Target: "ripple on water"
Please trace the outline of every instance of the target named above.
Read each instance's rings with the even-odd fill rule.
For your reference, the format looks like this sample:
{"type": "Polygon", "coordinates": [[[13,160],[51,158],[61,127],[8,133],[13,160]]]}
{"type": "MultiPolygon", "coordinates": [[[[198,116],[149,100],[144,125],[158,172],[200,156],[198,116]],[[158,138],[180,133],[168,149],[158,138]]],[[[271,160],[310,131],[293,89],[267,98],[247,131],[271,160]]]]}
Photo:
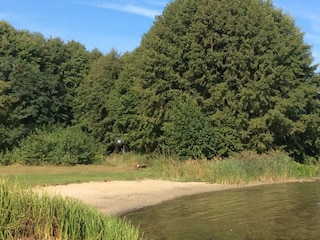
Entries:
{"type": "Polygon", "coordinates": [[[264,239],[269,240],[278,239],[289,240],[320,240],[320,181],[314,182],[276,184],[208,193],[181,198],[170,201],[163,204],[142,209],[126,214],[125,217],[130,220],[149,236],[149,239],[168,239],[172,240],[187,239],[192,239],[245,240],[255,239],[256,240],[264,239]]]}

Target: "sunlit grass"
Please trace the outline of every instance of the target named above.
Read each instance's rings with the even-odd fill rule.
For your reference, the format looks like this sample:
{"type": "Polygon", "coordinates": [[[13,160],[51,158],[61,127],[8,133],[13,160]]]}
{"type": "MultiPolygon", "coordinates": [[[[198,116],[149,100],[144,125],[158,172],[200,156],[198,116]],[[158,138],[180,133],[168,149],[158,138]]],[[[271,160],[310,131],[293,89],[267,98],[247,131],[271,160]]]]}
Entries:
{"type": "Polygon", "coordinates": [[[139,231],[124,220],[111,216],[104,215],[97,210],[84,204],[79,201],[68,198],[63,198],[59,196],[50,196],[46,193],[37,193],[31,190],[22,190],[16,183],[10,183],[5,179],[1,178],[0,183],[0,239],[53,239],[57,240],[68,239],[72,240],[85,239],[120,239],[140,239],[139,231]]]}
{"type": "Polygon", "coordinates": [[[309,165],[299,164],[282,152],[271,152],[267,154],[258,154],[250,152],[244,152],[225,159],[201,160],[175,161],[171,156],[162,156],[155,160],[153,166],[162,178],[177,181],[199,181],[224,184],[244,184],[252,182],[276,182],[285,181],[302,178],[320,177],[320,165],[309,165]]]}
{"type": "Polygon", "coordinates": [[[45,165],[41,166],[26,166],[16,165],[0,167],[1,171],[1,176],[6,178],[0,181],[0,235],[0,239],[139,239],[139,232],[130,226],[130,224],[117,218],[102,215],[96,210],[89,207],[78,201],[57,196],[52,197],[46,194],[38,195],[26,187],[38,185],[61,184],[95,181],[128,180],[145,179],[143,178],[179,181],[194,181],[225,184],[245,184],[253,182],[279,182],[305,178],[320,177],[320,165],[306,165],[297,163],[286,154],[281,152],[272,152],[260,155],[250,152],[244,152],[225,159],[179,161],[177,157],[165,155],[142,156],[131,153],[114,155],[104,158],[96,165],[58,166],[45,165]],[[137,169],[136,164],[145,164],[149,167],[143,169],[137,169]]]}
{"type": "Polygon", "coordinates": [[[53,166],[49,165],[39,166],[25,166],[17,165],[0,167],[0,176],[5,176],[12,181],[17,181],[22,186],[49,185],[75,183],[94,181],[129,180],[152,179],[159,179],[177,181],[193,181],[228,184],[243,184],[251,182],[268,182],[285,181],[300,178],[320,177],[320,165],[309,165],[297,163],[286,154],[281,152],[272,152],[265,154],[258,154],[251,152],[244,152],[225,159],[220,158],[209,160],[196,160],[180,161],[177,157],[170,155],[160,154],[149,156],[131,153],[119,154],[106,157],[101,160],[98,164],[92,165],[62,166],[53,166]],[[137,169],[137,164],[147,164],[147,168],[143,169],[137,169]]]}
{"type": "Polygon", "coordinates": [[[146,157],[131,153],[127,153],[125,154],[119,154],[106,157],[99,163],[92,165],[61,166],[48,165],[38,166],[28,166],[18,165],[0,166],[0,176],[4,176],[12,181],[17,181],[23,187],[39,185],[50,185],[76,183],[94,181],[128,180],[133,180],[147,178],[153,178],[154,176],[152,169],[148,168],[141,171],[136,168],[137,164],[145,163],[146,157]]]}

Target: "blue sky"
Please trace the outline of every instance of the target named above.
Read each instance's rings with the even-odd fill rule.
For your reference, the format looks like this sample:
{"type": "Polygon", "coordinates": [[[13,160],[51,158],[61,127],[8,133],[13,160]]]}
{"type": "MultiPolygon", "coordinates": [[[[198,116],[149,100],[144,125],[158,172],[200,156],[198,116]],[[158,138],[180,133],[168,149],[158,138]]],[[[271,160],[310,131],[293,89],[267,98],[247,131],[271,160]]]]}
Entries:
{"type": "MultiPolygon", "coordinates": [[[[41,32],[46,38],[53,37],[59,37],[65,41],[74,40],[80,42],[85,45],[88,50],[97,48],[104,53],[108,53],[113,48],[122,53],[127,51],[131,51],[140,44],[141,36],[148,31],[154,22],[154,16],[161,13],[170,0],[0,0],[0,19],[8,21],[11,25],[17,29],[26,29],[32,32],[41,32]]],[[[284,12],[289,13],[296,21],[296,25],[300,27],[301,31],[305,32],[305,42],[313,46],[312,51],[316,62],[320,62],[320,0],[273,0],[275,7],[282,8],[284,12]]]]}

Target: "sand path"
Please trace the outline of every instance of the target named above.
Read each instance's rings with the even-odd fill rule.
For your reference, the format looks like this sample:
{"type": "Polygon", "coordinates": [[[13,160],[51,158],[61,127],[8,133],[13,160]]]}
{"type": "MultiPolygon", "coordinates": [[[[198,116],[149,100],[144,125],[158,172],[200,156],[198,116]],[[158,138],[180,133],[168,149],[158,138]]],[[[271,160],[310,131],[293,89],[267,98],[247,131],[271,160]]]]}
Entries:
{"type": "Polygon", "coordinates": [[[61,185],[44,187],[45,191],[51,194],[56,194],[71,197],[82,201],[97,208],[100,211],[106,214],[118,215],[135,209],[158,204],[162,202],[189,195],[222,190],[234,188],[234,186],[217,184],[209,184],[197,182],[189,182],[185,183],[181,182],[175,182],[159,180],[143,180],[139,181],[121,181],[99,182],[95,182],[61,185]]]}

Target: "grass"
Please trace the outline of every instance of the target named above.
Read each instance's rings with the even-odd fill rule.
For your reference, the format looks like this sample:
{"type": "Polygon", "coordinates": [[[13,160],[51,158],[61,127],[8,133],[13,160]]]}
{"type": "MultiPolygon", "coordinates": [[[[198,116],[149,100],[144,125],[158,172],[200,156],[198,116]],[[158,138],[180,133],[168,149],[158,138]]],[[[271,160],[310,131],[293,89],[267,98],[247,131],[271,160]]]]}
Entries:
{"type": "Polygon", "coordinates": [[[37,193],[31,190],[22,189],[16,184],[2,178],[0,181],[0,239],[32,239],[61,240],[66,239],[71,240],[86,239],[90,240],[97,239],[132,240],[137,239],[141,239],[138,229],[135,228],[128,222],[112,216],[107,216],[100,213],[95,209],[84,204],[77,200],[55,196],[50,196],[45,193],[37,193]]]}
{"type": "Polygon", "coordinates": [[[142,156],[130,153],[115,155],[106,158],[96,165],[60,166],[45,165],[41,166],[26,166],[16,165],[0,167],[2,179],[0,183],[0,239],[96,239],[136,239],[143,238],[138,231],[127,222],[111,216],[105,216],[88,206],[78,201],[57,196],[52,197],[45,194],[37,195],[29,189],[36,185],[48,185],[95,181],[150,179],[161,179],[177,181],[197,181],[227,184],[244,184],[252,182],[276,182],[302,178],[312,178],[320,176],[320,164],[314,165],[305,165],[296,163],[283,152],[274,152],[260,155],[250,152],[244,152],[225,159],[179,161],[175,157],[163,155],[149,156],[142,156]],[[137,170],[136,165],[141,163],[149,165],[146,169],[137,170]]]}
{"type": "Polygon", "coordinates": [[[280,182],[303,178],[312,178],[320,176],[320,164],[316,165],[306,165],[300,164],[294,161],[284,153],[280,152],[272,152],[260,155],[252,152],[244,152],[225,159],[214,159],[210,161],[204,160],[191,160],[183,162],[177,161],[170,157],[166,157],[162,156],[159,160],[154,163],[154,169],[162,178],[177,181],[198,181],[225,184],[246,184],[252,182],[280,182]]]}
{"type": "Polygon", "coordinates": [[[243,184],[251,182],[268,182],[285,181],[300,178],[320,177],[320,164],[316,165],[309,165],[299,164],[294,161],[284,153],[280,152],[272,152],[260,155],[250,152],[244,152],[225,159],[179,161],[175,157],[163,155],[149,156],[142,156],[130,153],[115,155],[106,158],[97,165],[57,166],[46,165],[42,166],[23,166],[19,165],[5,166],[0,167],[1,171],[0,176],[5,176],[11,181],[17,181],[21,186],[25,187],[39,185],[49,185],[75,183],[94,181],[127,180],[147,179],[160,179],[176,181],[193,181],[228,184],[243,184]],[[148,168],[137,170],[136,164],[147,163],[148,168]]]}
{"type": "Polygon", "coordinates": [[[149,168],[142,170],[138,170],[135,166],[139,163],[143,163],[146,161],[145,157],[130,153],[125,154],[109,156],[97,165],[87,165],[65,166],[54,166],[50,165],[36,166],[29,166],[17,165],[1,166],[0,176],[3,176],[12,181],[16,181],[23,187],[30,187],[38,185],[50,185],[74,183],[94,181],[126,180],[132,180],[148,178],[153,178],[155,173],[149,168]]]}

